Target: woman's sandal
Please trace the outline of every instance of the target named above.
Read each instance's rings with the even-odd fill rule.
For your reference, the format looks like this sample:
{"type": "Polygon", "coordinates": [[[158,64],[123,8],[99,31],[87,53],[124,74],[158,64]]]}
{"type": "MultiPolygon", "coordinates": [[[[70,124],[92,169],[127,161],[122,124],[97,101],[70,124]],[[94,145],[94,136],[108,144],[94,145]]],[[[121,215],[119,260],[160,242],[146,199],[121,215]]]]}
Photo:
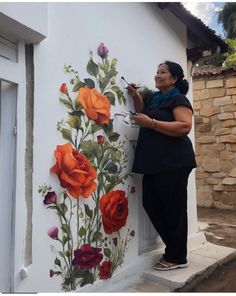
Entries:
{"type": "Polygon", "coordinates": [[[180,268],[184,268],[188,266],[188,263],[183,264],[171,263],[163,260],[158,262],[157,262],[155,266],[153,268],[156,270],[161,271],[165,271],[172,270],[180,268]]]}

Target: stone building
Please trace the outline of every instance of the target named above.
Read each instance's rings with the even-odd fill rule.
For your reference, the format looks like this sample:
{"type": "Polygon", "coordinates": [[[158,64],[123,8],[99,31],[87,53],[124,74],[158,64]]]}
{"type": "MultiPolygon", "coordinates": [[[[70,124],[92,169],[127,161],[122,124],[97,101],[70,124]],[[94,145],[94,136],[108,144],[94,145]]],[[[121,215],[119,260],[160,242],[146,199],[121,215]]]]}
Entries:
{"type": "Polygon", "coordinates": [[[229,209],[236,209],[236,76],[235,67],[230,68],[198,70],[194,75],[193,84],[194,110],[195,114],[195,147],[198,166],[196,172],[197,202],[199,206],[229,209]]]}

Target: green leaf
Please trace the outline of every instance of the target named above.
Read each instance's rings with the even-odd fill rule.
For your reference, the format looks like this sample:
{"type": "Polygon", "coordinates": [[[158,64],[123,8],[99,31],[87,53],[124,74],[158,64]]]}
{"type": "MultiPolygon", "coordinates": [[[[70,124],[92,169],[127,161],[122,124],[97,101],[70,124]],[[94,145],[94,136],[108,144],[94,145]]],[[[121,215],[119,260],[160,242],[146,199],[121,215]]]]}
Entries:
{"type": "Polygon", "coordinates": [[[90,130],[92,134],[93,134],[102,129],[102,126],[95,123],[91,125],[90,130]]]}
{"type": "Polygon", "coordinates": [[[117,59],[115,58],[113,58],[111,62],[111,69],[115,69],[117,63],[117,59]]]}
{"type": "Polygon", "coordinates": [[[111,252],[112,251],[108,248],[104,248],[104,255],[109,258],[110,258],[111,252]]]}
{"type": "Polygon", "coordinates": [[[68,209],[66,205],[67,204],[61,203],[60,206],[61,209],[64,215],[66,214],[64,213],[66,213],[68,209]]]}
{"type": "Polygon", "coordinates": [[[92,79],[88,78],[84,79],[85,84],[90,88],[95,88],[95,83],[92,79]]]}
{"type": "Polygon", "coordinates": [[[104,131],[108,137],[112,135],[113,125],[113,120],[109,120],[109,124],[108,125],[104,125],[103,128],[104,131]]]}
{"type": "Polygon", "coordinates": [[[77,130],[79,129],[81,125],[81,121],[80,117],[73,115],[75,116],[70,116],[68,120],[65,122],[68,124],[73,128],[77,129],[77,130]]]}
{"type": "Polygon", "coordinates": [[[102,94],[104,90],[108,84],[110,80],[110,78],[104,77],[105,78],[100,78],[99,80],[99,84],[102,94]]]}
{"type": "Polygon", "coordinates": [[[120,150],[116,149],[112,149],[111,154],[111,160],[114,162],[118,162],[121,158],[122,155],[120,150]]]}
{"type": "Polygon", "coordinates": [[[69,240],[68,236],[67,235],[63,235],[62,242],[64,246],[69,240]]]}
{"type": "Polygon", "coordinates": [[[72,139],[72,135],[71,130],[70,130],[63,128],[61,130],[62,137],[66,140],[70,140],[68,141],[73,142],[72,139]]]}
{"type": "Polygon", "coordinates": [[[107,73],[106,77],[110,79],[116,76],[118,72],[116,70],[112,69],[107,73]]]}
{"type": "Polygon", "coordinates": [[[107,96],[110,101],[112,105],[115,105],[115,95],[111,92],[105,92],[104,95],[107,96]]]}
{"type": "Polygon", "coordinates": [[[111,184],[107,184],[105,187],[105,189],[106,193],[110,192],[115,186],[117,184],[109,183],[111,184]]]}
{"type": "Polygon", "coordinates": [[[103,236],[104,235],[100,232],[98,231],[94,233],[93,237],[93,241],[101,241],[103,236]]]}
{"type": "Polygon", "coordinates": [[[115,132],[116,133],[112,133],[109,137],[109,139],[112,143],[113,142],[117,141],[120,136],[120,134],[119,134],[115,132]]]}
{"type": "Polygon", "coordinates": [[[51,205],[46,208],[48,209],[54,209],[58,210],[58,206],[52,205],[51,205]]]}
{"type": "Polygon", "coordinates": [[[102,153],[101,149],[102,149],[100,144],[91,140],[87,140],[89,141],[85,141],[81,142],[80,146],[82,150],[86,156],[87,157],[88,157],[90,161],[93,161],[95,157],[100,158],[102,153]]]}
{"type": "Polygon", "coordinates": [[[88,284],[92,284],[94,281],[94,276],[91,272],[90,273],[87,269],[84,273],[83,279],[81,283],[81,287],[86,285],[88,284]]]}
{"type": "Polygon", "coordinates": [[[77,111],[69,112],[70,115],[79,117],[84,116],[84,112],[81,110],[75,110],[77,111]]]}
{"type": "Polygon", "coordinates": [[[64,104],[64,106],[68,108],[69,109],[74,110],[74,108],[72,102],[71,102],[68,100],[61,98],[59,98],[60,102],[64,104]]]}
{"type": "Polygon", "coordinates": [[[56,257],[54,261],[54,264],[60,266],[61,268],[61,261],[56,257]]]}
{"type": "Polygon", "coordinates": [[[74,86],[72,90],[73,92],[77,92],[80,88],[85,86],[85,83],[81,81],[77,82],[74,86]]]}
{"type": "Polygon", "coordinates": [[[99,71],[98,65],[91,59],[93,58],[91,58],[88,63],[87,66],[87,70],[88,74],[89,74],[96,77],[98,75],[99,71]]]}
{"type": "Polygon", "coordinates": [[[85,209],[85,212],[88,217],[92,218],[93,214],[93,211],[88,208],[90,207],[86,204],[84,205],[85,209]]]}
{"type": "Polygon", "coordinates": [[[107,73],[109,69],[110,63],[109,65],[109,60],[106,58],[104,61],[104,72],[107,73]]]}
{"type": "Polygon", "coordinates": [[[69,237],[70,231],[70,227],[66,224],[62,224],[61,228],[63,232],[65,232],[69,237]]]}
{"type": "Polygon", "coordinates": [[[85,236],[86,232],[85,228],[82,226],[81,226],[78,232],[78,235],[81,237],[85,236]]]}
{"type": "Polygon", "coordinates": [[[80,278],[84,277],[84,270],[82,270],[77,267],[75,267],[73,271],[72,271],[75,278],[80,278]]]}
{"type": "Polygon", "coordinates": [[[116,174],[118,170],[117,164],[116,166],[115,164],[111,162],[109,163],[108,163],[106,167],[103,169],[109,172],[108,173],[112,174],[116,174]]]}

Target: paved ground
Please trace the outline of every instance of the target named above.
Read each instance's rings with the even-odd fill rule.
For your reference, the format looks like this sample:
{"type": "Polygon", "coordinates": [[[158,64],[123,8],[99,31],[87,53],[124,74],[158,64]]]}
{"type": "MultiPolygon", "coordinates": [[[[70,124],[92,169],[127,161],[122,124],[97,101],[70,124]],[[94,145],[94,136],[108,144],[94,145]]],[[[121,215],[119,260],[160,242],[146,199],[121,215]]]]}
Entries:
{"type": "MultiPolygon", "coordinates": [[[[218,245],[234,248],[236,248],[236,210],[224,210],[208,208],[198,208],[198,218],[200,222],[209,224],[205,230],[206,236],[208,241],[218,245]]],[[[195,288],[189,292],[236,292],[236,258],[234,260],[218,268],[207,278],[199,283],[195,288]]]]}

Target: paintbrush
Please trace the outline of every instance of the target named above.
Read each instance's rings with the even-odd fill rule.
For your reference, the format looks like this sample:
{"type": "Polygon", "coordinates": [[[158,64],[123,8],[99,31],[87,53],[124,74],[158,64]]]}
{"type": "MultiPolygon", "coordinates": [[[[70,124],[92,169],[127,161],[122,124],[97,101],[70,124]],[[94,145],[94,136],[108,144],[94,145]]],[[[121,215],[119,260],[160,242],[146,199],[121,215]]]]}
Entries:
{"type": "MultiPolygon", "coordinates": [[[[127,84],[128,85],[129,85],[131,84],[127,82],[123,76],[121,76],[121,79],[125,81],[127,84]]],[[[136,89],[141,88],[138,86],[134,86],[132,85],[130,86],[136,89]]]]}

